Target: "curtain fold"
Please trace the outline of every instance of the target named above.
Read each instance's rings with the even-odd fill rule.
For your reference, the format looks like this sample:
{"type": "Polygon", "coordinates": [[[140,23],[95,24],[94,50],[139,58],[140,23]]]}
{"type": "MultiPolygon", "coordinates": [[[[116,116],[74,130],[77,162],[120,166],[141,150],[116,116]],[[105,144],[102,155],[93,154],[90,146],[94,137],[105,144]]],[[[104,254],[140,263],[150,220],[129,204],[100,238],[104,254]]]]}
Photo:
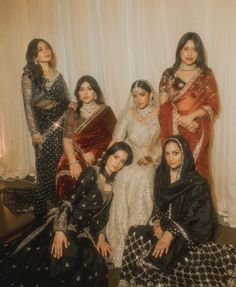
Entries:
{"type": "Polygon", "coordinates": [[[79,77],[84,74],[91,74],[97,79],[101,86],[107,103],[118,114],[130,94],[130,86],[135,79],[147,79],[157,89],[162,72],[174,62],[177,43],[182,34],[189,31],[196,31],[202,38],[207,52],[208,64],[214,71],[219,87],[221,110],[215,124],[211,155],[212,173],[214,181],[213,196],[217,211],[232,226],[236,226],[236,178],[234,174],[236,170],[236,116],[235,77],[236,57],[235,53],[236,39],[236,2],[232,0],[174,0],[50,0],[0,0],[0,59],[2,71],[0,81],[0,177],[22,177],[34,171],[34,154],[30,137],[26,123],[21,92],[21,79],[22,69],[25,64],[25,53],[29,41],[34,38],[44,38],[51,43],[57,56],[58,69],[65,77],[72,100],[76,83],[79,77]]]}

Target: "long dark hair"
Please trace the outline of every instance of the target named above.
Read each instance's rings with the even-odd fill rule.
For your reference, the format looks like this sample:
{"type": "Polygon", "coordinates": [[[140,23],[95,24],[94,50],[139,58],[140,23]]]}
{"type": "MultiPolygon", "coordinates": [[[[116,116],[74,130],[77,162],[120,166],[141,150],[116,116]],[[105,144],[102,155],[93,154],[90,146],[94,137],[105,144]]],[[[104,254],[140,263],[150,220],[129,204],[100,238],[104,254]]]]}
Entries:
{"type": "Polygon", "coordinates": [[[151,94],[152,90],[152,89],[148,83],[147,81],[143,80],[136,80],[131,86],[131,93],[133,89],[137,87],[144,89],[144,90],[150,94],[151,94]]]}
{"type": "Polygon", "coordinates": [[[194,32],[187,32],[189,33],[185,33],[180,39],[177,46],[176,53],[176,60],[173,66],[173,69],[176,71],[181,63],[181,59],[180,54],[181,50],[187,42],[188,40],[192,40],[194,42],[196,50],[198,54],[198,57],[196,61],[196,66],[199,67],[204,70],[208,70],[209,69],[207,65],[206,64],[206,59],[203,42],[198,34],[194,32]]]}
{"type": "Polygon", "coordinates": [[[26,53],[26,62],[27,62],[24,68],[23,67],[24,73],[25,73],[29,74],[32,80],[33,81],[37,83],[42,83],[44,79],[43,78],[43,71],[41,65],[36,62],[36,58],[38,54],[38,44],[39,42],[43,42],[48,46],[52,53],[52,58],[49,64],[52,69],[54,70],[56,65],[56,58],[53,50],[52,47],[46,40],[38,38],[35,38],[29,42],[26,53]]]}
{"type": "Polygon", "coordinates": [[[116,173],[114,173],[109,176],[108,175],[105,169],[106,164],[109,157],[110,156],[114,154],[118,151],[121,150],[127,153],[128,156],[126,162],[125,161],[125,166],[127,166],[131,164],[133,160],[133,155],[132,151],[130,147],[127,143],[123,142],[116,142],[108,149],[102,158],[100,164],[99,163],[100,168],[100,172],[105,176],[107,182],[112,182],[114,179],[116,173]]]}
{"type": "Polygon", "coordinates": [[[74,94],[76,97],[78,103],[77,110],[78,115],[80,115],[80,109],[83,103],[80,99],[79,96],[79,91],[81,86],[84,82],[88,82],[93,90],[94,90],[96,94],[96,98],[95,101],[99,104],[103,104],[104,102],[103,94],[99,85],[95,78],[89,75],[85,75],[81,77],[80,77],[78,81],[77,82],[76,87],[74,93],[74,94]]]}

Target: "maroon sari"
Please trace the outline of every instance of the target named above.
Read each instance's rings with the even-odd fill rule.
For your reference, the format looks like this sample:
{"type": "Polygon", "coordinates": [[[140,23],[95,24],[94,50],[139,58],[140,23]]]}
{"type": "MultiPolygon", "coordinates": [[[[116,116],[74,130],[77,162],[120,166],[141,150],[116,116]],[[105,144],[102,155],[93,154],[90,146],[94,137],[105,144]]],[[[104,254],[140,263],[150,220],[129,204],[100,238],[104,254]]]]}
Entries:
{"type": "MultiPolygon", "coordinates": [[[[96,161],[95,160],[94,165],[99,157],[100,158],[103,152],[107,149],[108,145],[111,140],[114,127],[116,123],[116,119],[114,114],[111,108],[103,104],[100,109],[93,115],[88,119],[84,120],[80,118],[76,117],[76,112],[71,109],[68,112],[67,118],[70,118],[65,121],[65,130],[64,137],[72,138],[77,160],[78,160],[82,168],[82,169],[86,167],[86,163],[82,156],[84,153],[91,152],[94,154],[96,161]]],[[[67,197],[71,195],[75,189],[76,185],[76,180],[71,177],[69,167],[68,160],[66,154],[64,153],[61,158],[58,165],[56,178],[57,192],[57,198],[61,199],[62,198],[67,197]]]]}
{"type": "Polygon", "coordinates": [[[159,88],[160,94],[169,94],[169,100],[160,106],[159,117],[162,144],[168,137],[177,134],[182,135],[188,142],[194,157],[196,166],[199,173],[206,177],[210,181],[209,163],[208,160],[209,146],[212,130],[213,117],[218,113],[218,96],[217,85],[213,73],[210,69],[206,71],[199,71],[187,84],[177,77],[175,75],[172,69],[167,69],[163,74],[159,88]],[[206,116],[200,119],[194,119],[200,125],[195,134],[187,129],[177,125],[176,116],[179,115],[187,115],[201,108],[207,112],[206,116]]]}

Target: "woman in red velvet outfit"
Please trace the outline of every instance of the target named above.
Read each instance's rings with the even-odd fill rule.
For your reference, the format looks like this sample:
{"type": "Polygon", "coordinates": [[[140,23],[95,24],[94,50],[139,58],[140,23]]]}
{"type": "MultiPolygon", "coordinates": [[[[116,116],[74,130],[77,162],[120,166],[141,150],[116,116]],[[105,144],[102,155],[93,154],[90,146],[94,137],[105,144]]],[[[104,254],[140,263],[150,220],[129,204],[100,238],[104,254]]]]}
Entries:
{"type": "Polygon", "coordinates": [[[97,160],[107,148],[112,136],[112,134],[116,121],[114,114],[111,108],[104,104],[102,92],[96,80],[92,77],[88,75],[84,75],[78,80],[75,92],[78,103],[77,109],[69,109],[65,120],[64,129],[64,138],[63,142],[64,146],[64,153],[61,158],[58,166],[56,179],[57,185],[57,192],[58,198],[67,197],[71,195],[75,188],[77,180],[81,172],[86,166],[90,166],[96,163],[97,160]]]}

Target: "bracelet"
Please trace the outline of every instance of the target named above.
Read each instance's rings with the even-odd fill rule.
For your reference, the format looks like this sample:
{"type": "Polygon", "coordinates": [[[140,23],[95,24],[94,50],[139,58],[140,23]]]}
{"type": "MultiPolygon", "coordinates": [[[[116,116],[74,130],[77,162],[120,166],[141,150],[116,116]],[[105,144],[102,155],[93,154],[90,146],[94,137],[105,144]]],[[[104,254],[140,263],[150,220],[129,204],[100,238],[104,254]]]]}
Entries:
{"type": "Polygon", "coordinates": [[[78,163],[80,162],[78,160],[70,163],[68,164],[71,165],[78,163]]]}

